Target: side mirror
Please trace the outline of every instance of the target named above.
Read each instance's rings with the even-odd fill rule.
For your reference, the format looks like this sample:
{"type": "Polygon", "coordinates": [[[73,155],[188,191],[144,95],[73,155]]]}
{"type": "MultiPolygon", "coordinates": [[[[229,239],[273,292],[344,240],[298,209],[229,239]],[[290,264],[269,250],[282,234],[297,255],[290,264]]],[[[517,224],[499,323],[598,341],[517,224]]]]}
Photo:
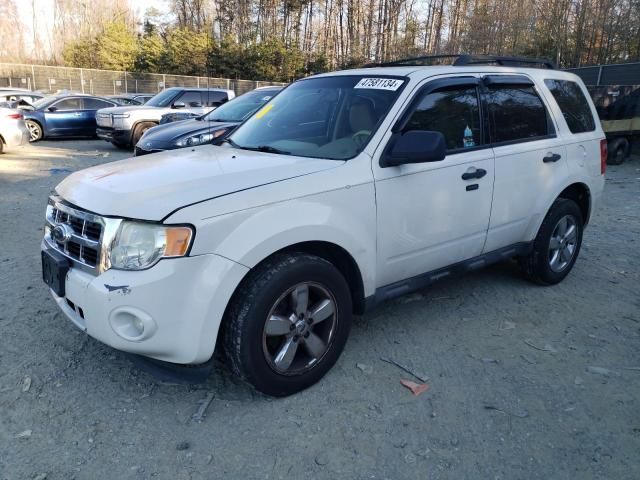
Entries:
{"type": "Polygon", "coordinates": [[[383,168],[405,164],[441,161],[446,157],[446,144],[444,136],[441,132],[412,130],[404,133],[398,133],[393,135],[380,161],[380,166],[383,168]]]}
{"type": "Polygon", "coordinates": [[[181,109],[186,107],[185,103],[183,102],[175,102],[172,106],[172,108],[177,109],[181,109]]]}
{"type": "Polygon", "coordinates": [[[50,107],[49,106],[47,110],[50,112],[54,112],[58,110],[57,107],[53,106],[50,107]]]}

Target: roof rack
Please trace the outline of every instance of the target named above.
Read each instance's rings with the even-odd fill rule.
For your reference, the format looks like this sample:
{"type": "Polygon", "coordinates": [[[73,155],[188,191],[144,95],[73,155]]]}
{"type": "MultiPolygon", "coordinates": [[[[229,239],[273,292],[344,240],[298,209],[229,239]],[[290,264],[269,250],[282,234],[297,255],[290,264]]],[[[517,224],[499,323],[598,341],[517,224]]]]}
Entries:
{"type": "Polygon", "coordinates": [[[445,55],[432,55],[407,58],[389,62],[379,63],[373,63],[365,66],[369,67],[411,66],[449,65],[456,66],[483,65],[514,66],[555,69],[558,67],[550,60],[524,57],[483,55],[453,54],[445,55]],[[452,59],[450,63],[446,61],[452,59]]]}

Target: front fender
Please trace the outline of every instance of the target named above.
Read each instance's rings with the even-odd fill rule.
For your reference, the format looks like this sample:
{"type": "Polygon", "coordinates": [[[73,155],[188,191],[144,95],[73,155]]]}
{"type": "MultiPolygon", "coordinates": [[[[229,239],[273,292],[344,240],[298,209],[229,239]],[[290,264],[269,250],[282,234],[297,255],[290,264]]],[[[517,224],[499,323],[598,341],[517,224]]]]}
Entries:
{"type": "Polygon", "coordinates": [[[215,253],[251,268],[275,252],[302,242],[317,241],[335,244],[348,252],[357,264],[362,275],[365,296],[372,294],[375,290],[376,233],[374,188],[372,182],[270,204],[204,219],[196,225],[197,232],[191,255],[215,253]]]}

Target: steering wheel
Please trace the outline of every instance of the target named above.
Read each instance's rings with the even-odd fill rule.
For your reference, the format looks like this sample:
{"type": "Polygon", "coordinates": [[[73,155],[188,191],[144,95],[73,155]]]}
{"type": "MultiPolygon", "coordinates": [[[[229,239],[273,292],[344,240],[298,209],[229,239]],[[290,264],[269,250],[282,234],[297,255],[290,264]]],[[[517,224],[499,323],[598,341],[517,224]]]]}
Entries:
{"type": "Polygon", "coordinates": [[[367,130],[360,130],[353,134],[351,138],[358,146],[362,146],[371,133],[371,131],[367,130]]]}

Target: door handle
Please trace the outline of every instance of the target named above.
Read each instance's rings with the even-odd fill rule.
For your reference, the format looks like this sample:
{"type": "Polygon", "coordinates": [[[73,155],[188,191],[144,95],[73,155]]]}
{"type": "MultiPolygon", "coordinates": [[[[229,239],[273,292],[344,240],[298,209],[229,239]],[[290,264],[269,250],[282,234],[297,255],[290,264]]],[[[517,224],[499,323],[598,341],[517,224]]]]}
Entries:
{"type": "Polygon", "coordinates": [[[461,178],[464,180],[477,179],[481,178],[485,176],[487,172],[483,169],[477,169],[474,167],[470,167],[466,172],[462,174],[461,178]]]}
{"type": "Polygon", "coordinates": [[[544,163],[549,163],[556,162],[561,159],[561,155],[556,153],[548,153],[547,156],[544,157],[543,160],[544,163]]]}
{"type": "Polygon", "coordinates": [[[79,117],[80,116],[83,114],[79,112],[75,112],[74,115],[79,117]]]}

